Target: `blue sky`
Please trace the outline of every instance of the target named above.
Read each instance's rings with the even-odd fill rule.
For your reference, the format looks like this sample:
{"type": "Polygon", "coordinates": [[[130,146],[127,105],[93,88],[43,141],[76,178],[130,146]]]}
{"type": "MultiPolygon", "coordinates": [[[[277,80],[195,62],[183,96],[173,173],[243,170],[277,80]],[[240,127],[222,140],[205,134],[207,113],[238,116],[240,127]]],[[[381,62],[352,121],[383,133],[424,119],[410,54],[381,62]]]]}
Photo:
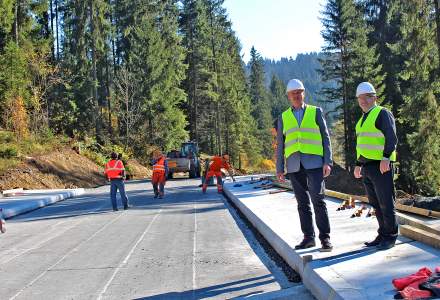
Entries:
{"type": "Polygon", "coordinates": [[[225,0],[224,5],[233,24],[233,28],[241,42],[245,62],[249,61],[249,51],[253,45],[263,57],[275,59],[292,56],[294,59],[297,54],[306,52],[319,51],[323,43],[320,33],[321,29],[321,24],[319,20],[320,12],[326,0],[225,0]]]}

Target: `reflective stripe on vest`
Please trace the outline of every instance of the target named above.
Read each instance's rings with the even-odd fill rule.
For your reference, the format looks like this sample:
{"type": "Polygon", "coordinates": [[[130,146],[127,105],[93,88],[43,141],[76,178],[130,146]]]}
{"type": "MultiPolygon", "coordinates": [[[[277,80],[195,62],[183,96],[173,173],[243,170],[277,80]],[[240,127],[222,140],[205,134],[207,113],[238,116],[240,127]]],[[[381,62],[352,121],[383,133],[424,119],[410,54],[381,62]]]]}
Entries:
{"type": "Polygon", "coordinates": [[[165,173],[165,159],[166,158],[162,157],[153,165],[153,172],[164,173],[165,173]]]}
{"type": "Polygon", "coordinates": [[[111,160],[106,164],[105,168],[105,172],[108,178],[112,179],[115,178],[121,178],[122,173],[125,169],[123,166],[122,161],[116,160],[111,160]],[[112,166],[112,162],[114,162],[113,164],[112,166]]]}
{"type": "Polygon", "coordinates": [[[317,106],[307,105],[305,109],[304,116],[301,125],[299,126],[291,108],[290,108],[283,112],[282,116],[283,128],[283,134],[285,135],[284,156],[287,158],[294,153],[298,151],[302,153],[323,156],[322,136],[318,125],[316,122],[316,116],[317,106]]]}
{"type": "MultiPolygon", "coordinates": [[[[383,107],[379,106],[375,106],[369,113],[366,119],[362,124],[363,117],[357,122],[356,129],[357,142],[356,147],[357,157],[358,159],[362,156],[368,159],[375,160],[382,160],[385,143],[385,137],[381,131],[376,128],[375,124],[378,117],[383,107]]],[[[390,159],[392,161],[396,161],[396,150],[391,154],[390,159]]]]}

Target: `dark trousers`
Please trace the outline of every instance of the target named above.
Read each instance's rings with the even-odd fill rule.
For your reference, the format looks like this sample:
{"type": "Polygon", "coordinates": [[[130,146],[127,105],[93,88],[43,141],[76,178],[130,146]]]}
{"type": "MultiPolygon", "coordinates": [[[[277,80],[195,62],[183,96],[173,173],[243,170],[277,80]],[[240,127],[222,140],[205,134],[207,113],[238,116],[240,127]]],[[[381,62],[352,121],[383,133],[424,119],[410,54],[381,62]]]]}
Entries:
{"type": "Polygon", "coordinates": [[[315,234],[313,224],[312,214],[310,202],[312,201],[315,215],[315,221],[319,230],[319,237],[321,241],[330,238],[330,227],[328,214],[326,204],[324,200],[325,187],[322,168],[310,169],[304,169],[301,165],[301,169],[297,172],[288,174],[298,203],[298,209],[302,231],[305,238],[314,238],[315,234]]]}
{"type": "Polygon", "coordinates": [[[381,174],[379,167],[379,162],[366,164],[363,166],[361,171],[364,185],[369,201],[369,202],[376,211],[376,215],[379,226],[378,233],[381,238],[385,240],[396,240],[398,233],[398,228],[395,210],[395,191],[393,178],[394,174],[393,168],[391,165],[391,171],[381,174]]]}
{"type": "Polygon", "coordinates": [[[154,193],[156,196],[161,195],[163,196],[164,194],[164,183],[162,182],[154,182],[152,183],[153,187],[154,193]]]}
{"type": "Polygon", "coordinates": [[[117,209],[117,202],[116,195],[118,189],[124,206],[124,207],[128,207],[128,199],[125,190],[125,185],[123,180],[121,179],[112,179],[111,182],[110,191],[111,201],[113,209],[117,209]]]}

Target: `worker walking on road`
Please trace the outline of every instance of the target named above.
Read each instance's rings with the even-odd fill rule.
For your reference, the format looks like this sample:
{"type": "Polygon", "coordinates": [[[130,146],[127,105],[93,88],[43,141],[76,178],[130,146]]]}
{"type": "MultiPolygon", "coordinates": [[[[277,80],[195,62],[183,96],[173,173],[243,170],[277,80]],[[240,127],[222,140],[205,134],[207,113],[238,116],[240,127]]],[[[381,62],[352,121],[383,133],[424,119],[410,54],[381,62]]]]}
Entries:
{"type": "Polygon", "coordinates": [[[205,193],[207,189],[210,178],[214,176],[217,178],[217,187],[218,193],[222,193],[223,191],[222,178],[222,174],[221,170],[222,168],[227,170],[233,181],[235,182],[233,175],[232,169],[229,162],[229,156],[228,154],[224,154],[220,157],[221,156],[215,156],[211,159],[211,163],[207,172],[204,183],[203,182],[202,189],[203,193],[205,193]]]}
{"type": "Polygon", "coordinates": [[[315,214],[315,219],[319,232],[319,237],[322,246],[319,250],[325,252],[331,251],[333,247],[330,241],[330,227],[328,213],[324,197],[325,187],[323,179],[331,173],[332,157],[330,139],[323,113],[321,108],[310,105],[304,103],[305,91],[302,81],[293,79],[288,82],[286,92],[291,105],[278,119],[277,130],[277,177],[280,182],[285,180],[284,172],[286,164],[287,174],[290,179],[298,204],[298,209],[301,226],[304,238],[294,249],[305,249],[315,246],[315,235],[310,202],[312,202],[315,214]]]}
{"type": "Polygon", "coordinates": [[[354,171],[354,176],[362,179],[370,204],[375,208],[377,220],[379,224],[378,235],[373,241],[364,243],[368,247],[376,246],[380,250],[385,250],[394,247],[398,233],[398,228],[395,210],[395,200],[394,173],[393,164],[396,160],[396,155],[397,139],[395,121],[394,117],[390,111],[376,104],[377,98],[375,88],[369,82],[363,82],[358,85],[356,93],[359,105],[363,111],[363,115],[356,125],[356,130],[357,142],[356,146],[357,158],[357,164],[354,171]]]}
{"type": "Polygon", "coordinates": [[[168,172],[168,166],[166,158],[160,150],[153,151],[153,158],[152,162],[153,170],[152,183],[154,191],[154,198],[162,199],[164,196],[164,189],[168,172]]]}
{"type": "Polygon", "coordinates": [[[124,165],[122,161],[117,159],[118,155],[113,151],[111,154],[111,160],[106,163],[105,168],[105,174],[107,178],[111,183],[110,192],[112,206],[114,211],[118,211],[117,201],[116,196],[117,190],[119,190],[125,211],[129,207],[128,200],[125,190],[125,185],[124,181],[125,177],[125,169],[124,165]]]}

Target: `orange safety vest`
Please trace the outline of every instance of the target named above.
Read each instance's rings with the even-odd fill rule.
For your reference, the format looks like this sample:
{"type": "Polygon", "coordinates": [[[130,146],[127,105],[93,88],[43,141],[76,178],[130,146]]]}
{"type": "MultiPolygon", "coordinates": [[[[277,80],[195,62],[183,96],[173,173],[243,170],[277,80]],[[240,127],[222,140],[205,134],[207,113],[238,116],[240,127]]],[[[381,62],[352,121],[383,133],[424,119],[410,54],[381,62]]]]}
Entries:
{"type": "Polygon", "coordinates": [[[153,173],[165,174],[165,157],[162,156],[161,158],[157,160],[157,161],[153,166],[153,173]]]}
{"type": "Polygon", "coordinates": [[[125,169],[123,164],[122,161],[118,160],[110,160],[105,166],[105,173],[109,179],[111,179],[122,178],[123,172],[125,169]]]}
{"type": "Polygon", "coordinates": [[[211,164],[209,168],[209,171],[218,172],[220,172],[222,168],[227,169],[228,169],[229,171],[230,167],[229,163],[225,162],[223,162],[221,157],[219,156],[214,156],[211,161],[211,164]]]}

